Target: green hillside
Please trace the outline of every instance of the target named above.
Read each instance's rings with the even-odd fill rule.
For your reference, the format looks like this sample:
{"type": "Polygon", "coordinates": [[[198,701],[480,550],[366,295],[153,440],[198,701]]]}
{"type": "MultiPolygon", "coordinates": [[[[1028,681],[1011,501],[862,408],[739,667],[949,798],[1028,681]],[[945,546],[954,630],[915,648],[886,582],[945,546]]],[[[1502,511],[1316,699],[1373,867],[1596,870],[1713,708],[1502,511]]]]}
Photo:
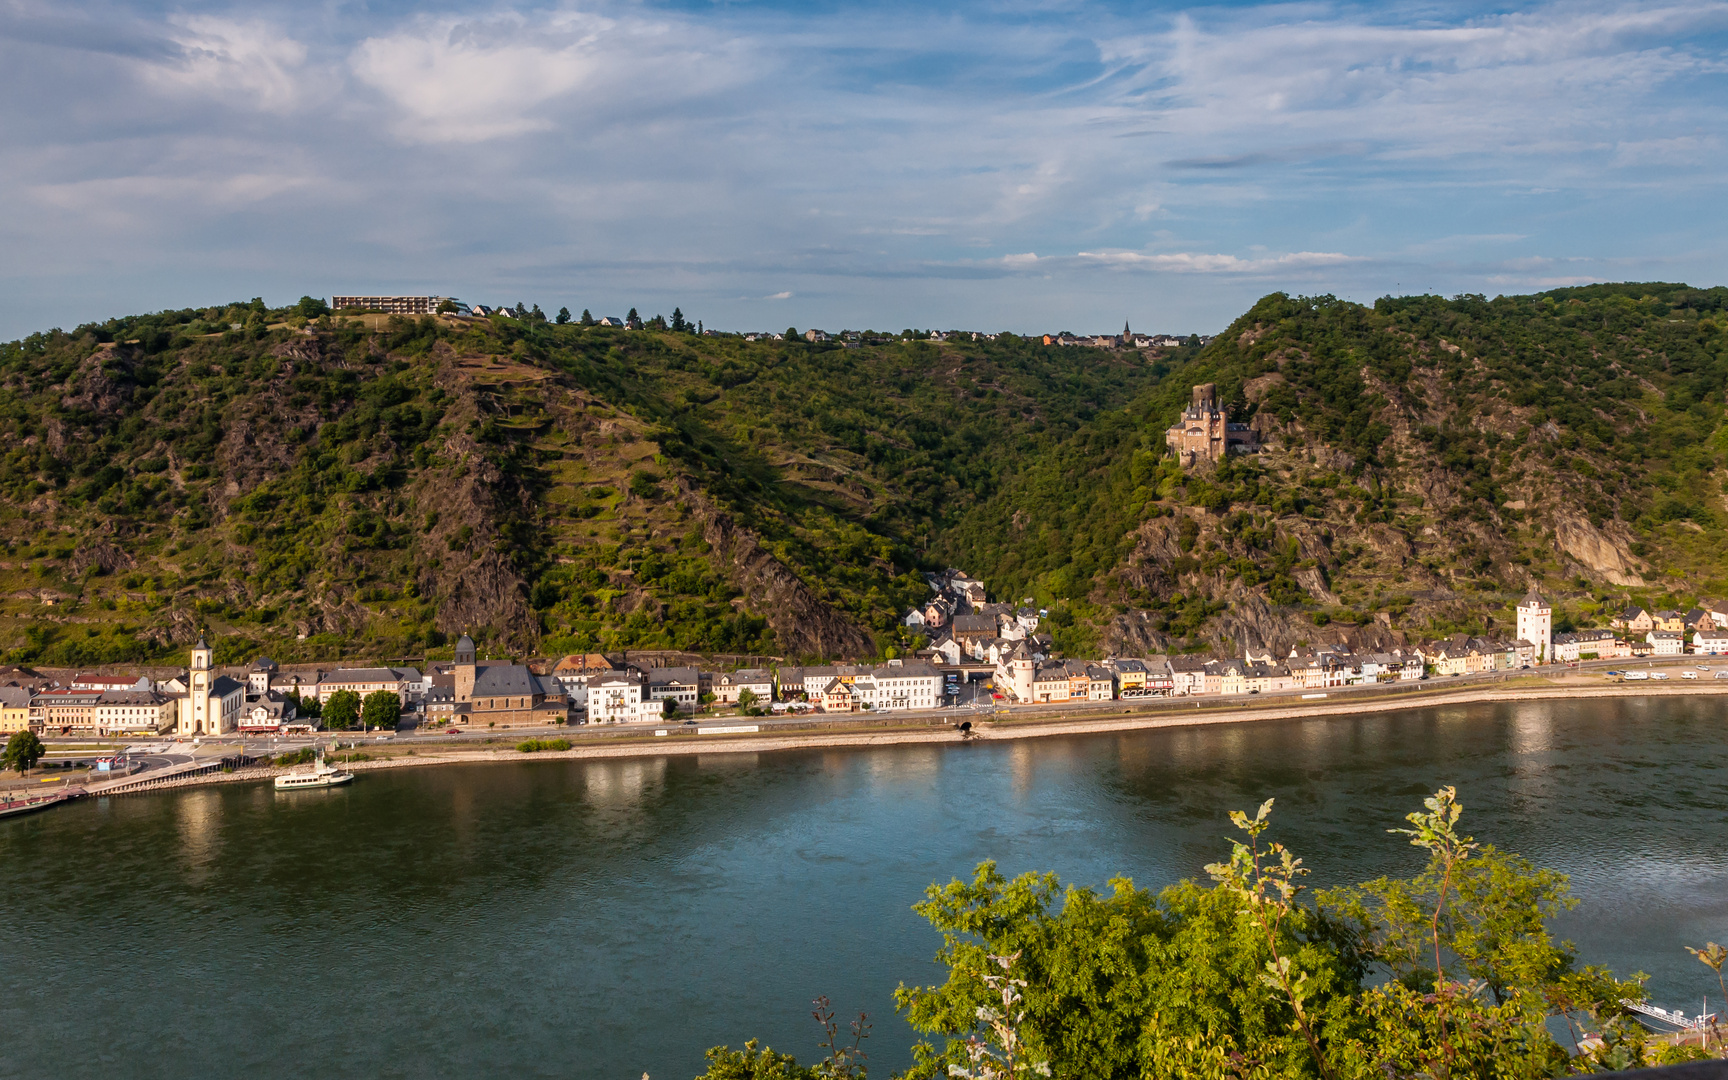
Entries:
{"type": "Polygon", "coordinates": [[[207,625],[228,660],[266,649],[279,659],[424,654],[466,629],[509,650],[553,653],[594,648],[673,648],[732,654],[867,655],[907,645],[896,618],[927,591],[919,572],[948,523],[991,494],[1018,468],[1154,386],[1161,370],[1137,355],[1036,347],[1014,340],[849,348],[509,320],[307,318],[257,303],[155,314],[38,335],[0,347],[0,415],[11,451],[0,462],[1,638],[14,662],[85,663],[169,657],[207,625]]]}
{"type": "Polygon", "coordinates": [[[1288,646],[1302,639],[1392,640],[1393,631],[1419,636],[1507,625],[1512,604],[1533,583],[1555,595],[1561,625],[1594,621],[1629,598],[1664,607],[1728,591],[1725,389],[1728,384],[1728,289],[1649,284],[1564,289],[1531,297],[1385,298],[1370,308],[1329,298],[1265,297],[1195,358],[1122,410],[1102,416],[1015,476],[944,536],[939,550],[1003,590],[1068,599],[1078,641],[1139,647],[1288,646]],[[1198,382],[1215,382],[1233,417],[1259,429],[1267,452],[1185,475],[1164,452],[1163,435],[1198,382]]]}
{"type": "Polygon", "coordinates": [[[1157,353],[1040,346],[1015,338],[842,347],[511,320],[316,317],[316,306],[272,310],[257,302],[116,319],[0,345],[0,643],[12,662],[76,664],[175,658],[201,627],[216,633],[224,661],[266,650],[280,660],[425,655],[466,629],[499,650],[552,654],[595,648],[671,648],[731,655],[864,656],[915,645],[896,618],[926,592],[921,571],[956,564],[985,579],[996,596],[1047,603],[1060,643],[1072,651],[1276,648],[1325,638],[1371,643],[1500,625],[1532,582],[1554,593],[1562,623],[1590,621],[1628,597],[1662,607],[1728,591],[1723,407],[1728,290],[1657,284],[1566,289],[1531,297],[1388,298],[1373,306],[1269,295],[1210,344],[1157,353]],[[1266,452],[1183,473],[1162,438],[1198,382],[1216,382],[1233,415],[1260,431],[1266,452]]]}

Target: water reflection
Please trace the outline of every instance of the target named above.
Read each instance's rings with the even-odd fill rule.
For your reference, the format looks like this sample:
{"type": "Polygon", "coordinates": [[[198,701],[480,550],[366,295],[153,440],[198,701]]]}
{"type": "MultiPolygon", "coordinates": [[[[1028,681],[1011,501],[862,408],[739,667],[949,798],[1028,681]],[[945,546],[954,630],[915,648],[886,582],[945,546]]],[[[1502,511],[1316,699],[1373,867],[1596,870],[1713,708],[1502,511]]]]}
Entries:
{"type": "Polygon", "coordinates": [[[221,808],[222,794],[214,788],[193,788],[180,793],[173,806],[176,824],[180,838],[179,851],[187,879],[191,884],[201,884],[215,868],[215,861],[220,849],[221,808]]]}
{"type": "MultiPolygon", "coordinates": [[[[588,803],[596,808],[623,809],[640,807],[648,796],[659,791],[665,779],[667,761],[664,757],[583,763],[582,770],[583,787],[588,803]]],[[[697,758],[698,767],[714,769],[717,757],[704,755],[697,758]]]]}

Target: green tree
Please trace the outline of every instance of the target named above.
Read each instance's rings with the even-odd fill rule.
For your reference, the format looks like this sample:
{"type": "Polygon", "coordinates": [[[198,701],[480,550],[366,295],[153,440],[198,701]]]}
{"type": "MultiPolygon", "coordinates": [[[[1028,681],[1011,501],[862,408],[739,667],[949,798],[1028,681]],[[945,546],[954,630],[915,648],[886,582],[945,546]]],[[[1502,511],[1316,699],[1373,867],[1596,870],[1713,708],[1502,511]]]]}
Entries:
{"type": "Polygon", "coordinates": [[[740,691],[736,702],[741,709],[747,710],[756,703],[757,697],[754,691],[746,688],[740,691]]]}
{"type": "Polygon", "coordinates": [[[663,698],[662,711],[663,718],[670,719],[676,717],[679,711],[679,707],[678,703],[673,697],[663,698]]]}
{"type": "Polygon", "coordinates": [[[790,341],[794,341],[799,339],[799,334],[795,327],[789,326],[784,333],[785,340],[790,341]]]}
{"type": "Polygon", "coordinates": [[[327,303],[322,299],[309,296],[302,296],[294,308],[295,313],[307,319],[313,319],[330,314],[330,309],[327,303]]]}
{"type": "Polygon", "coordinates": [[[342,690],[334,693],[324,702],[322,718],[324,727],[330,730],[348,730],[355,726],[360,717],[361,699],[355,691],[342,690]]]}
{"type": "Polygon", "coordinates": [[[307,718],[318,718],[322,716],[323,707],[315,695],[301,696],[290,693],[286,696],[294,702],[298,715],[307,718]]]}
{"type": "Polygon", "coordinates": [[[681,333],[689,330],[690,328],[686,322],[680,308],[675,306],[670,323],[670,330],[681,333]]]}
{"type": "Polygon", "coordinates": [[[586,327],[595,325],[596,321],[588,309],[584,309],[580,321],[580,325],[586,327]]]}
{"type": "Polygon", "coordinates": [[[452,314],[458,311],[456,303],[451,300],[447,299],[440,302],[437,306],[436,312],[446,314],[452,314]]]}
{"type": "Polygon", "coordinates": [[[1012,1019],[1012,1043],[1023,1061],[1047,1061],[1055,1075],[1107,1078],[1256,1076],[1350,1080],[1413,1075],[1533,1080],[1565,1073],[1568,1054],[1550,1035],[1550,1021],[1592,1025],[1608,1043],[1600,1060],[1626,1068],[1687,1053],[1653,1048],[1625,1018],[1621,999],[1641,997],[1636,985],[1575,963],[1570,947],[1549,939],[1544,920],[1567,904],[1564,877],[1482,847],[1456,830],[1461,810],[1451,789],[1441,789],[1405,831],[1429,853],[1429,866],[1416,880],[1375,882],[1302,900],[1302,861],[1280,846],[1261,843],[1271,809],[1232,817],[1249,835],[1226,862],[1212,865],[1215,887],[1185,881],[1156,895],[1118,878],[1106,894],[1061,885],[1053,875],[1026,874],[1011,881],[983,863],[972,881],[931,887],[918,910],[945,935],[938,959],[950,972],[943,986],[900,987],[896,1002],[915,1030],[947,1041],[918,1043],[911,1078],[933,1078],[976,1069],[980,1009],[1012,1019]],[[1002,1007],[1005,959],[1021,999],[1002,1007]],[[1469,984],[1446,976],[1453,969],[1470,973],[1469,984]]]}
{"type": "Polygon", "coordinates": [[[21,775],[34,766],[41,759],[45,752],[44,746],[35,733],[26,729],[13,733],[0,757],[0,770],[9,768],[14,769],[21,775]]]}
{"type": "Polygon", "coordinates": [[[561,306],[554,321],[559,325],[563,325],[568,324],[571,320],[571,314],[567,306],[561,306]]]}
{"type": "Polygon", "coordinates": [[[381,690],[369,694],[364,700],[361,716],[363,726],[369,729],[373,728],[391,731],[395,730],[399,722],[401,713],[401,701],[397,694],[389,691],[381,690]]]}

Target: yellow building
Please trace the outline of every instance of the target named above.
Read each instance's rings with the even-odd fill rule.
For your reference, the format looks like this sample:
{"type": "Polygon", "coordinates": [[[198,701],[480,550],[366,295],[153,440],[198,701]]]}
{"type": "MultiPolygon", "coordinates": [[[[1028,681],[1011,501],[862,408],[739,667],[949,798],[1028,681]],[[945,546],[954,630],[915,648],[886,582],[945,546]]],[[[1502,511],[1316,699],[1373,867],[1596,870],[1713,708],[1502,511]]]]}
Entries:
{"type": "Polygon", "coordinates": [[[29,708],[32,694],[29,689],[21,687],[0,687],[0,735],[7,735],[30,728],[29,708]]]}

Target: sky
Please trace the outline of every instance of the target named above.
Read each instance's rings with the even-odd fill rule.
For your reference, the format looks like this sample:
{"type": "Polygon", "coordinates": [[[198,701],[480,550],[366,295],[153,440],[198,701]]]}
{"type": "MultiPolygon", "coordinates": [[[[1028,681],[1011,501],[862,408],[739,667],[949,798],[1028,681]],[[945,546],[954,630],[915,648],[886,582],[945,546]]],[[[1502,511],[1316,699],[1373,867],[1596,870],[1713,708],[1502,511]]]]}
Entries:
{"type": "Polygon", "coordinates": [[[166,4],[120,0],[0,0],[0,339],[132,313],[251,299],[286,305],[304,294],[429,294],[608,315],[682,312],[716,329],[840,328],[1217,332],[1266,292],[1327,293],[1367,302],[1390,293],[1520,293],[1595,281],[1727,282],[1728,2],[1326,3],[841,2],[358,3],[337,1],[166,4]]]}

